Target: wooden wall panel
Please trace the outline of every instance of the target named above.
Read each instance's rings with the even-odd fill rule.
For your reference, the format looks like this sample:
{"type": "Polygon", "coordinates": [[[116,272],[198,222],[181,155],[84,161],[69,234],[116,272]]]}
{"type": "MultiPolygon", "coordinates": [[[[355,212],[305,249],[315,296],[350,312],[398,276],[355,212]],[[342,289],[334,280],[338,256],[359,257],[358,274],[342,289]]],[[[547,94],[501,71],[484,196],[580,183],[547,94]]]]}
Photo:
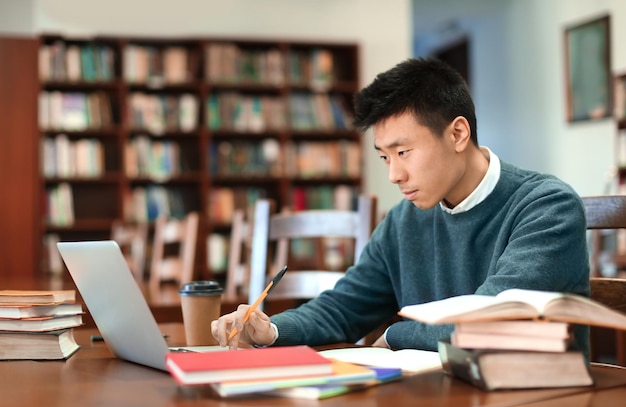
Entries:
{"type": "Polygon", "coordinates": [[[19,276],[29,277],[36,274],[41,256],[40,227],[40,214],[38,164],[37,99],[39,89],[37,67],[38,40],[34,38],[0,38],[0,281],[5,278],[19,276]]]}

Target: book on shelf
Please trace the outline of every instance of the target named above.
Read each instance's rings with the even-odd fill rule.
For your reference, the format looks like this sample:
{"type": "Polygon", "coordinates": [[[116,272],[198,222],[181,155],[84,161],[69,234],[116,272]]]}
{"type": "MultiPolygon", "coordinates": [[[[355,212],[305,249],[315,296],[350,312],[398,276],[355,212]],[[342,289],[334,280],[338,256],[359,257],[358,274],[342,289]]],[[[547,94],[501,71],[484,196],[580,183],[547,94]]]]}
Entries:
{"type": "Polygon", "coordinates": [[[43,238],[43,269],[48,271],[53,276],[60,276],[64,271],[64,265],[56,245],[60,240],[59,234],[55,233],[46,233],[43,238]]]}
{"type": "Polygon", "coordinates": [[[163,69],[166,83],[171,84],[176,84],[183,83],[189,80],[188,65],[187,67],[188,57],[187,51],[184,47],[176,46],[171,46],[164,49],[162,58],[163,60],[163,69]]]}
{"type": "Polygon", "coordinates": [[[456,324],[450,340],[453,345],[464,348],[485,349],[506,349],[553,352],[563,352],[567,350],[572,341],[570,333],[571,324],[564,322],[555,322],[539,320],[506,320],[502,321],[465,322],[456,324]]]}
{"type": "Polygon", "coordinates": [[[17,319],[37,317],[56,316],[82,314],[83,312],[81,303],[60,303],[62,304],[48,305],[34,305],[28,304],[6,305],[0,305],[0,318],[13,319],[17,319]]]}
{"type": "Polygon", "coordinates": [[[328,90],[334,81],[334,67],[333,54],[329,49],[317,48],[311,51],[310,62],[310,75],[311,86],[318,91],[324,91],[328,90]]]}
{"type": "Polygon", "coordinates": [[[389,368],[397,368],[402,370],[403,374],[409,375],[441,369],[441,361],[438,353],[434,351],[430,351],[415,349],[408,349],[392,350],[388,348],[376,347],[355,347],[353,348],[344,348],[321,351],[320,354],[327,358],[370,367],[389,368]]]}
{"type": "Polygon", "coordinates": [[[0,319],[0,331],[33,332],[42,332],[75,327],[79,326],[83,323],[81,314],[75,314],[73,315],[47,316],[35,317],[30,317],[18,319],[0,319]]]}
{"type": "Polygon", "coordinates": [[[69,302],[70,303],[75,302],[76,298],[76,294],[75,290],[0,290],[0,305],[13,304],[46,304],[51,305],[69,302]]]}
{"type": "MultiPolygon", "coordinates": [[[[241,380],[223,381],[211,384],[212,388],[222,397],[227,397],[253,393],[265,393],[288,388],[311,386],[323,386],[327,385],[340,386],[361,384],[373,382],[377,379],[377,373],[374,369],[363,366],[335,360],[331,360],[332,366],[332,370],[329,374],[321,375],[308,375],[289,377],[266,378],[264,377],[248,380],[241,380]]],[[[396,369],[397,372],[401,373],[400,369],[396,369]]]]}
{"type": "Polygon", "coordinates": [[[332,383],[317,385],[300,386],[283,388],[271,391],[265,394],[269,395],[290,398],[305,399],[325,399],[333,397],[358,391],[362,391],[372,387],[398,380],[402,377],[402,369],[369,367],[376,375],[374,379],[358,383],[332,383]]]}
{"type": "Polygon", "coordinates": [[[166,367],[179,385],[208,384],[233,380],[266,379],[280,377],[285,378],[303,376],[328,375],[333,372],[332,362],[308,346],[286,346],[283,347],[257,348],[215,353],[168,353],[166,357],[166,367]]]}
{"type": "Polygon", "coordinates": [[[72,329],[62,329],[44,332],[0,332],[0,360],[55,360],[66,359],[73,355],[80,347],[74,338],[72,329]]]}
{"type": "Polygon", "coordinates": [[[229,241],[229,237],[220,233],[211,233],[207,238],[206,243],[207,249],[207,253],[210,253],[210,256],[207,256],[207,266],[213,273],[218,274],[226,272],[228,264],[229,241]]]}
{"type": "Polygon", "coordinates": [[[112,125],[111,104],[111,97],[105,92],[100,91],[87,94],[86,93],[53,91],[42,91],[39,95],[39,114],[38,118],[39,126],[42,130],[60,130],[81,131],[106,128],[112,125]]]}
{"type": "Polygon", "coordinates": [[[443,368],[446,373],[469,383],[484,390],[550,388],[589,386],[593,385],[593,380],[591,376],[583,354],[578,351],[556,352],[539,352],[511,350],[464,349],[453,345],[448,341],[440,341],[438,345],[443,368]]]}
{"type": "Polygon", "coordinates": [[[468,321],[506,320],[517,319],[537,319],[607,327],[613,328],[626,329],[626,316],[586,297],[574,294],[520,289],[508,289],[495,296],[479,295],[463,295],[416,305],[405,306],[399,311],[398,315],[411,319],[430,324],[456,324],[468,321]]]}
{"type": "Polygon", "coordinates": [[[46,219],[49,224],[60,226],[68,226],[73,224],[75,219],[74,214],[73,193],[73,189],[71,184],[67,182],[62,182],[46,190],[46,219]]]}

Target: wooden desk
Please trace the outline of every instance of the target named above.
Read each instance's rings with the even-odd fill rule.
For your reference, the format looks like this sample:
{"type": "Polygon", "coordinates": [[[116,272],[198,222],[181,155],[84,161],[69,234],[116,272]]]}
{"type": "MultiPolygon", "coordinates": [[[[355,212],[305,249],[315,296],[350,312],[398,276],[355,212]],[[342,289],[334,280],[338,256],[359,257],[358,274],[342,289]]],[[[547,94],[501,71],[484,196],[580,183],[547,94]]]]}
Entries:
{"type": "MultiPolygon", "coordinates": [[[[604,407],[621,406],[626,395],[626,369],[597,366],[592,367],[593,374],[597,381],[597,386],[593,388],[580,388],[486,392],[439,372],[433,372],[405,378],[401,381],[375,387],[367,390],[320,401],[275,398],[256,396],[223,400],[200,388],[189,389],[179,388],[168,373],[123,361],[112,356],[103,342],[91,343],[89,337],[97,332],[92,329],[77,329],[75,334],[82,348],[67,361],[36,362],[32,361],[0,361],[0,375],[2,379],[1,406],[68,406],[72,405],[103,406],[169,406],[217,406],[221,407],[238,406],[353,406],[366,407],[439,406],[527,406],[544,407],[569,404],[560,401],[597,400],[595,405],[604,407]]],[[[161,324],[162,331],[167,334],[169,343],[174,346],[184,344],[184,332],[181,324],[161,324]]]]}
{"type": "MultiPolygon", "coordinates": [[[[599,390],[561,397],[557,399],[560,406],[575,407],[595,407],[618,406],[626,404],[626,387],[622,386],[621,387],[599,390]]],[[[527,407],[554,407],[557,403],[553,400],[546,400],[528,404],[527,407]]]]}

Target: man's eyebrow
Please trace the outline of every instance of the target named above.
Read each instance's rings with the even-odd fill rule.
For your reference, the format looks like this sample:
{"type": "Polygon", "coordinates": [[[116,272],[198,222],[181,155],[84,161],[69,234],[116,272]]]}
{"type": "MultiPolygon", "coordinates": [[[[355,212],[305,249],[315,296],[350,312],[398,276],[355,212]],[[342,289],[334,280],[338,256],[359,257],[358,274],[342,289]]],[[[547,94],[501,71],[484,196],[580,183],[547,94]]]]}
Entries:
{"type": "Polygon", "coordinates": [[[395,148],[399,146],[407,144],[408,140],[409,139],[404,138],[400,138],[400,139],[395,140],[383,147],[381,147],[375,144],[374,145],[375,150],[380,151],[384,148],[389,149],[391,148],[395,148]]]}

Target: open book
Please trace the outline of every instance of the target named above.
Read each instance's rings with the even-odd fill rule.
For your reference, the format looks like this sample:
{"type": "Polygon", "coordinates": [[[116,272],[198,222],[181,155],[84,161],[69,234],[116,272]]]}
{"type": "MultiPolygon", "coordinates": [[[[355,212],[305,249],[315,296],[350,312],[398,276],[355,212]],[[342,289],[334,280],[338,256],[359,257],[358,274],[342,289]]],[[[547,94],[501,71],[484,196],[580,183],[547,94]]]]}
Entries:
{"type": "Polygon", "coordinates": [[[377,347],[357,347],[353,348],[344,348],[321,351],[319,353],[325,357],[350,363],[375,367],[400,368],[406,376],[407,375],[441,369],[441,363],[438,352],[413,349],[408,349],[392,350],[387,348],[377,347]]]}
{"type": "Polygon", "coordinates": [[[517,319],[541,319],[622,329],[626,329],[626,316],[586,297],[573,294],[519,289],[508,289],[495,296],[475,295],[463,295],[421,304],[406,306],[399,311],[399,315],[411,319],[430,324],[457,323],[471,321],[506,320],[517,319]]]}

